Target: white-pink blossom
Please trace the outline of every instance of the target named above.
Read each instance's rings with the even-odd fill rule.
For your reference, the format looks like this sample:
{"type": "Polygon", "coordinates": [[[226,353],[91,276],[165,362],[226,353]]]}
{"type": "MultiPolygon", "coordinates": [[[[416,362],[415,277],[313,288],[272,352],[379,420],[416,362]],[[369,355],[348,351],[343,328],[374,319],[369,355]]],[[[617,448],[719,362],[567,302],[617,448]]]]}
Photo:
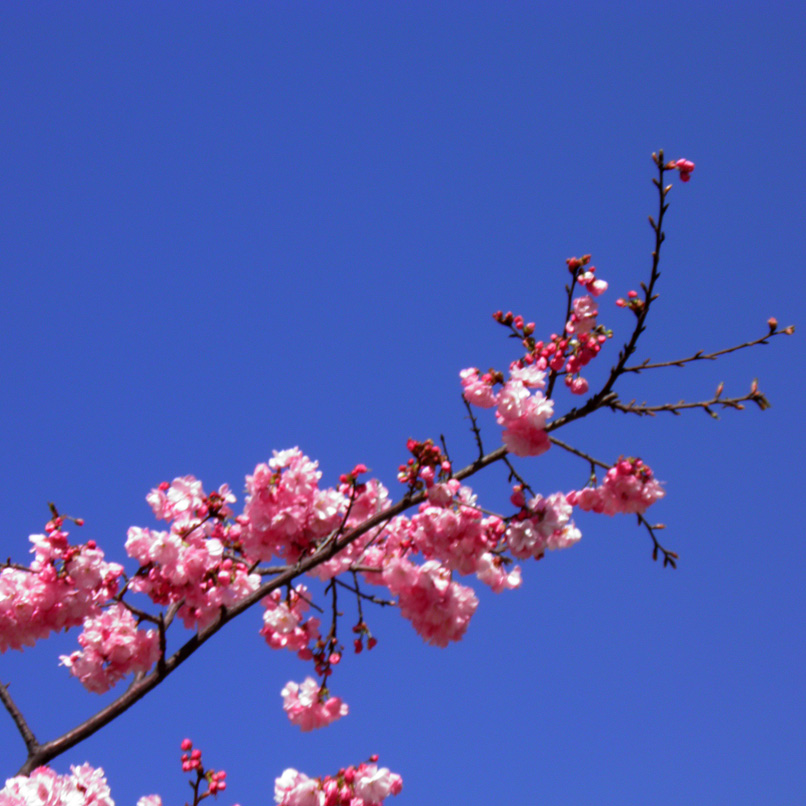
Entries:
{"type": "Polygon", "coordinates": [[[87,764],[71,767],[71,773],[66,775],[58,775],[49,767],[40,767],[33,770],[30,776],[17,776],[6,780],[5,786],[0,792],[0,806],[116,806],[110,795],[110,790],[101,768],[94,768],[87,764]]]}

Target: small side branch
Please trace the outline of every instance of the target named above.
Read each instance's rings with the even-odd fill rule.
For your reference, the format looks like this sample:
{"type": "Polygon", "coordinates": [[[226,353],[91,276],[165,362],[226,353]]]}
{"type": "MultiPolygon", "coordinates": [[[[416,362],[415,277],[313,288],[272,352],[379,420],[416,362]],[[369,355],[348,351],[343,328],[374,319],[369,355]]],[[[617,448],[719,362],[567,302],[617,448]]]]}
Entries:
{"type": "Polygon", "coordinates": [[[777,324],[768,334],[761,338],[738,345],[706,354],[701,350],[689,357],[672,361],[652,363],[647,359],[640,364],[623,368],[624,373],[630,372],[639,373],[643,370],[670,367],[682,367],[688,363],[704,360],[715,360],[719,357],[739,350],[755,346],[769,344],[768,339],[780,335],[792,335],[795,329],[793,325],[783,329],[777,329],[777,324]]]}
{"type": "Polygon", "coordinates": [[[0,699],[14,722],[26,746],[30,758],[39,748],[39,744],[30,728],[18,707],[9,693],[7,684],[0,683],[0,699]]]}
{"type": "Polygon", "coordinates": [[[550,442],[561,448],[589,462],[593,467],[597,466],[607,470],[612,466],[596,459],[583,451],[579,450],[556,438],[550,437],[550,442]]]}
{"type": "Polygon", "coordinates": [[[481,434],[476,418],[471,406],[462,394],[462,401],[468,413],[468,416],[471,422],[471,426],[479,453],[479,460],[483,459],[484,455],[484,451],[481,434]]]}
{"type": "Polygon", "coordinates": [[[606,404],[611,410],[634,414],[641,416],[654,416],[660,412],[668,412],[679,417],[682,411],[689,409],[701,409],[715,419],[720,419],[714,407],[743,410],[745,402],[754,402],[762,411],[772,407],[767,399],[758,389],[756,382],[754,382],[749,393],[743,397],[731,398],[721,398],[721,383],[714,397],[707,401],[688,402],[681,400],[676,403],[668,403],[659,405],[637,404],[634,400],[626,404],[616,399],[606,404]]]}

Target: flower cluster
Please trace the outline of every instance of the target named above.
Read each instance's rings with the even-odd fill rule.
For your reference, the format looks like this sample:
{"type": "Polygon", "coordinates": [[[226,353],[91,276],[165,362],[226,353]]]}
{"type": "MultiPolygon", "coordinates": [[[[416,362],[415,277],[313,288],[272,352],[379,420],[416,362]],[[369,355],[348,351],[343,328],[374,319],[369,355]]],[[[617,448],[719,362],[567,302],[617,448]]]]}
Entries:
{"type": "Polygon", "coordinates": [[[308,731],[328,725],[347,714],[349,710],[347,705],[338,697],[328,697],[328,691],[319,685],[313,678],[309,677],[300,684],[291,681],[287,683],[282,691],[283,707],[291,723],[299,726],[302,731],[308,731]]]}
{"type": "Polygon", "coordinates": [[[318,483],[321,476],[317,463],[313,462],[298,449],[274,452],[274,457],[266,464],[258,465],[253,474],[246,479],[248,496],[244,514],[240,520],[244,527],[242,542],[244,553],[258,560],[268,560],[276,556],[293,563],[340,525],[346,511],[348,500],[343,493],[333,489],[319,490],[318,483]]]}
{"type": "MultiPolygon", "coordinates": [[[[59,775],[47,767],[40,767],[34,770],[30,776],[18,776],[8,779],[0,793],[0,806],[116,806],[110,795],[110,790],[101,768],[94,768],[87,764],[79,766],[71,766],[71,773],[67,775],[59,775]]],[[[151,806],[141,800],[137,806],[151,806]]]]}
{"type": "Polygon", "coordinates": [[[309,608],[308,589],[303,585],[298,585],[295,590],[290,590],[284,600],[280,590],[276,590],[262,600],[265,611],[263,615],[264,626],[260,631],[269,646],[274,649],[285,648],[299,653],[305,659],[310,659],[313,655],[308,648],[310,643],[319,638],[319,620],[315,618],[304,619],[304,614],[309,608]]]}
{"type": "Polygon", "coordinates": [[[581,534],[570,519],[572,508],[564,494],[556,493],[545,498],[539,494],[526,503],[521,486],[515,488],[512,498],[514,504],[521,507],[520,511],[510,522],[506,530],[506,541],[510,552],[519,559],[533,558],[540,559],[546,551],[567,548],[574,544],[581,538],[581,534]]]}
{"type": "Polygon", "coordinates": [[[410,621],[417,632],[427,643],[443,647],[451,641],[459,641],[464,634],[470,619],[477,608],[478,600],[473,590],[452,580],[450,571],[436,561],[429,561],[419,566],[403,558],[391,558],[385,565],[381,576],[384,584],[397,597],[401,614],[410,621]]]}
{"type": "Polygon", "coordinates": [[[617,464],[609,468],[601,485],[570,492],[566,498],[569,503],[583,510],[612,515],[619,513],[632,514],[642,514],[656,501],[664,496],[665,492],[649,467],[639,458],[621,458],[617,464]]]}
{"type": "Polygon", "coordinates": [[[118,603],[99,614],[85,619],[83,632],[77,638],[84,651],[75,651],[69,656],[61,656],[60,660],[89,691],[103,694],[130,672],[146,672],[159,657],[159,636],[156,630],[138,630],[134,617],[123,605],[118,603]]]}
{"type": "Polygon", "coordinates": [[[596,268],[590,264],[590,254],[579,258],[568,258],[567,263],[576,283],[589,293],[572,299],[569,289],[569,316],[562,333],[552,333],[547,341],[534,339],[535,323],[525,323],[523,317],[498,311],[493,315],[494,319],[512,331],[512,336],[520,339],[526,351],[524,356],[511,364],[507,381],[502,373],[492,370],[482,374],[476,367],[460,371],[464,399],[470,404],[483,408],[496,408],[496,421],[504,427],[502,440],[509,451],[518,456],[537,456],[548,450],[550,443],[545,429],[548,419],[552,416],[554,403],[539,390],[545,387],[546,370],[556,373],[564,372],[566,385],[573,394],[586,394],[590,385],[578,373],[596,356],[611,333],[597,323],[598,308],[594,298],[605,292],[608,286],[607,282],[596,277],[596,268]]]}
{"type": "Polygon", "coordinates": [[[287,768],[275,782],[275,803],[279,806],[381,806],[388,796],[398,794],[402,789],[402,777],[386,768],[378,768],[377,764],[378,756],[371,756],[369,762],[341,769],[335,776],[326,776],[322,778],[311,778],[295,769],[287,768]]]}

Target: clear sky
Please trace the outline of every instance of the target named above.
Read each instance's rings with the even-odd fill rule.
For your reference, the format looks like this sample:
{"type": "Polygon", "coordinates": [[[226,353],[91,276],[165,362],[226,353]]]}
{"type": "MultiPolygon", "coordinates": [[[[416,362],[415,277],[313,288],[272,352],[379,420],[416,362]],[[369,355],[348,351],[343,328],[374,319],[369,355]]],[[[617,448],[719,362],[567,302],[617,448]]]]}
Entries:
{"type": "MultiPolygon", "coordinates": [[[[275,449],[297,445],[320,462],[327,484],[361,460],[394,491],[407,437],[445,436],[458,465],[474,455],[459,395],[459,369],[505,365],[515,354],[490,315],[497,308],[521,312],[547,334],[562,325],[565,257],[588,252],[612,289],[601,300],[601,319],[617,333],[589,380],[600,383],[632,321],[613,301],[648,277],[652,235],[645,216],[656,211],[651,151],[696,161],[692,182],[672,189],[658,300],[639,357],[666,360],[763,336],[769,315],[802,328],[804,200],[800,161],[806,129],[806,15],[796,3],[164,3],[4,3],[0,9],[0,237],[3,293],[0,362],[0,484],[6,495],[0,556],[27,557],[27,535],[43,529],[49,500],[87,521],[83,533],[121,562],[127,527],[155,525],[143,496],[160,481],[192,472],[211,489],[226,481],[240,494],[244,476],[275,449]]],[[[230,777],[219,804],[270,804],[274,778],[290,765],[317,776],[376,753],[406,781],[399,805],[795,803],[804,793],[804,504],[800,494],[804,376],[799,334],[718,362],[633,377],[623,395],[655,402],[709,397],[722,380],[727,394],[742,395],[756,376],[773,409],[641,420],[603,412],[559,435],[607,461],[640,454],[666,483],[667,497],[651,512],[682,559],[676,572],[651,562],[651,540],[627,517],[578,516],[584,539],[574,548],[525,565],[522,590],[497,596],[485,591],[464,641],[443,650],[425,646],[396,611],[369,614],[379,644],[370,654],[346,655],[331,685],[351,706],[349,718],[311,736],[287,724],[279,689],[310,671],[290,653],[271,652],[257,634],[261,614],[248,613],[121,719],[53,763],[58,772],[84,760],[105,768],[118,806],[155,791],[178,806],[188,797],[177,748],[186,734],[230,777]]],[[[56,661],[77,646],[72,633],[0,659],[0,671],[42,740],[52,738],[100,706],[56,661]]],[[[588,468],[556,450],[521,467],[544,494],[583,486],[588,468]]],[[[24,749],[9,719],[0,713],[0,777],[15,773],[24,749]]],[[[506,508],[506,477],[496,469],[472,482],[488,508],[506,508]]],[[[500,435],[489,414],[480,420],[491,447],[500,435]]],[[[561,388],[558,411],[571,404],[561,388]]]]}

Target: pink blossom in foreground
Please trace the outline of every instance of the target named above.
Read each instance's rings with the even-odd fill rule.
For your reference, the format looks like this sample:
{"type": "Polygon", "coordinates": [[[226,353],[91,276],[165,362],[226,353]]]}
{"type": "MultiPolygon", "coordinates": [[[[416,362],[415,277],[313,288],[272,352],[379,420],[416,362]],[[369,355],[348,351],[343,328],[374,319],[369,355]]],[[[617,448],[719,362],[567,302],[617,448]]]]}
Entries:
{"type": "Polygon", "coordinates": [[[141,797],[137,802],[137,806],[163,806],[161,797],[155,794],[141,797]]]}
{"type": "Polygon", "coordinates": [[[656,501],[665,495],[663,488],[655,478],[650,468],[639,459],[623,459],[609,469],[602,484],[594,488],[586,488],[580,491],[573,491],[567,495],[568,502],[584,510],[613,515],[617,513],[640,514],[644,512],[656,501]]]}
{"type": "Polygon", "coordinates": [[[597,305],[593,298],[587,295],[578,297],[573,300],[573,311],[566,326],[566,332],[577,335],[580,338],[587,335],[596,325],[596,320],[598,313],[597,305]]]}
{"type": "Polygon", "coordinates": [[[545,366],[536,363],[528,364],[521,366],[517,361],[510,364],[510,376],[511,380],[518,381],[528,388],[544,388],[546,375],[545,371],[545,366]]]}
{"type": "Polygon", "coordinates": [[[500,556],[485,552],[479,559],[476,575],[479,580],[490,587],[495,594],[507,589],[511,590],[520,587],[522,581],[520,566],[514,566],[509,570],[500,556]]]}
{"type": "Polygon", "coordinates": [[[224,556],[224,544],[232,541],[233,528],[238,534],[241,527],[225,525],[216,521],[208,521],[188,531],[175,531],[175,525],[168,533],[133,527],[129,529],[126,544],[126,553],[139,561],[142,570],[130,581],[130,590],[145,593],[158,605],[181,603],[178,614],[187,628],[204,628],[218,617],[221,607],[234,605],[258,588],[261,578],[256,574],[249,574],[246,564],[224,556]]]}
{"type": "Polygon", "coordinates": [[[382,803],[389,795],[397,795],[402,789],[402,779],[399,775],[390,772],[388,768],[379,768],[374,764],[363,765],[363,763],[356,772],[354,783],[354,792],[361,802],[355,806],[375,806],[382,803]]]}
{"type": "Polygon", "coordinates": [[[466,575],[476,573],[480,557],[496,546],[497,538],[494,529],[488,529],[488,523],[483,514],[475,505],[475,497],[469,487],[461,487],[459,482],[453,479],[446,483],[429,488],[429,502],[437,505],[422,504],[419,513],[410,520],[411,539],[426,559],[437,559],[446,567],[466,575]],[[451,506],[456,496],[455,506],[451,506]]]}
{"type": "Polygon", "coordinates": [[[597,297],[606,291],[608,287],[608,282],[595,277],[595,266],[589,266],[585,271],[580,273],[577,277],[577,282],[587,290],[592,296],[597,297]]]}
{"type": "MultiPolygon", "coordinates": [[[[388,509],[391,505],[387,488],[376,479],[372,479],[357,487],[353,494],[348,485],[343,485],[340,491],[348,500],[352,493],[353,498],[345,526],[348,531],[360,525],[370,518],[388,509]]],[[[384,526],[366,532],[329,560],[321,563],[309,571],[309,575],[324,581],[339,575],[359,560],[368,545],[376,542],[378,538],[384,531],[384,526]]]]}
{"type": "Polygon", "coordinates": [[[78,639],[83,651],[75,651],[69,656],[61,656],[60,661],[90,692],[103,693],[107,691],[129,673],[147,672],[159,657],[159,636],[156,630],[138,630],[135,618],[122,604],[116,604],[100,614],[89,618],[84,623],[84,628],[78,639]]]}
{"type": "Polygon", "coordinates": [[[71,766],[71,774],[60,776],[48,767],[40,767],[34,770],[30,776],[17,776],[7,780],[5,786],[0,792],[0,806],[115,806],[102,769],[85,764],[80,766],[71,766]]]}
{"type": "Polygon", "coordinates": [[[283,706],[290,721],[300,727],[302,731],[308,731],[329,725],[334,721],[348,714],[349,710],[347,705],[339,698],[333,697],[323,700],[321,694],[321,687],[313,678],[309,677],[300,684],[289,681],[281,692],[284,701],[283,706]]]}

